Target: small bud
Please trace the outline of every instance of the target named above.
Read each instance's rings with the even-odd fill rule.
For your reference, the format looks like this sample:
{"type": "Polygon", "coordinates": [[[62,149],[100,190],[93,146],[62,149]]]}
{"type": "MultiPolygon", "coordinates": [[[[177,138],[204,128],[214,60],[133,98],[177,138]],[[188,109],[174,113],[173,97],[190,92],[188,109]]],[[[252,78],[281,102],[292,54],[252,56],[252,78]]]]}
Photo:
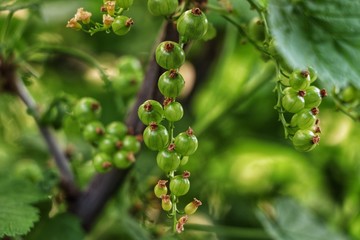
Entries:
{"type": "Polygon", "coordinates": [[[317,135],[312,138],[312,143],[314,144],[318,144],[320,140],[320,137],[317,135]]]}
{"type": "Polygon", "coordinates": [[[315,107],[311,109],[312,114],[315,115],[319,114],[319,108],[315,107]]]}
{"type": "Polygon", "coordinates": [[[111,16],[113,16],[115,12],[115,6],[116,2],[114,1],[107,1],[106,3],[105,1],[105,6],[107,10],[107,13],[111,16]]]}
{"type": "Polygon", "coordinates": [[[77,11],[77,13],[75,15],[75,19],[78,21],[82,21],[83,24],[89,24],[90,22],[90,18],[92,15],[93,14],[87,11],[83,11],[85,10],[83,8],[79,8],[77,11]]]}
{"type": "Polygon", "coordinates": [[[161,198],[162,198],[163,195],[166,195],[168,190],[166,184],[169,181],[165,180],[159,180],[157,184],[156,184],[154,188],[154,192],[156,196],[156,197],[161,198]]]}
{"type": "Polygon", "coordinates": [[[104,14],[103,17],[103,23],[105,28],[109,28],[113,22],[114,20],[114,18],[107,14],[104,14]]]}
{"type": "Polygon", "coordinates": [[[77,30],[83,29],[82,28],[82,27],[80,23],[78,23],[76,19],[74,18],[76,17],[72,18],[68,21],[66,26],[67,28],[71,28],[77,30]]]}
{"type": "Polygon", "coordinates": [[[162,202],[162,209],[166,211],[170,211],[172,208],[172,203],[170,199],[170,196],[168,195],[163,195],[161,196],[162,202]]]}
{"type": "Polygon", "coordinates": [[[195,213],[198,208],[198,207],[202,205],[202,202],[199,200],[195,198],[194,199],[194,200],[188,204],[186,205],[184,210],[187,215],[191,215],[195,213]]]}
{"type": "Polygon", "coordinates": [[[298,96],[303,97],[307,94],[306,93],[304,90],[300,90],[298,93],[298,96]]]}

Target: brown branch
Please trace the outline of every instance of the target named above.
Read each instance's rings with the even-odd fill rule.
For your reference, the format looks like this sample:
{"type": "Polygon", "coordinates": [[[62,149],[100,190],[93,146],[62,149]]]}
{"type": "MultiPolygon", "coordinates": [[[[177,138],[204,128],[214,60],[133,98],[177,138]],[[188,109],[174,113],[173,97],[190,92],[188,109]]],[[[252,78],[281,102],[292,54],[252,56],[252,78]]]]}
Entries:
{"type": "Polygon", "coordinates": [[[0,58],[0,77],[1,81],[4,85],[4,90],[16,94],[22,100],[27,107],[30,113],[32,113],[40,132],[44,140],[47,145],[50,152],[54,158],[56,164],[59,170],[61,178],[61,183],[67,195],[74,196],[77,192],[76,187],[74,181],[74,176],[70,168],[68,160],[56,140],[51,131],[48,127],[41,125],[39,121],[39,114],[36,103],[28,91],[23,82],[17,75],[17,66],[11,61],[14,60],[10,57],[9,59],[0,58]]]}
{"type": "MultiPolygon", "coordinates": [[[[100,174],[96,175],[88,187],[86,191],[81,194],[78,198],[69,202],[70,211],[79,217],[82,225],[88,232],[92,227],[107,202],[117,191],[124,182],[131,169],[129,169],[121,170],[115,169],[105,174],[100,174]]],[[[159,42],[166,40],[172,40],[176,41],[178,38],[177,32],[172,23],[167,22],[162,27],[151,56],[143,84],[138,94],[136,103],[134,105],[126,121],[128,128],[135,134],[141,133],[144,127],[140,120],[138,119],[137,112],[138,106],[148,99],[158,99],[162,98],[157,89],[157,81],[162,72],[161,68],[158,65],[155,60],[155,54],[154,56],[155,48],[159,42]]]]}

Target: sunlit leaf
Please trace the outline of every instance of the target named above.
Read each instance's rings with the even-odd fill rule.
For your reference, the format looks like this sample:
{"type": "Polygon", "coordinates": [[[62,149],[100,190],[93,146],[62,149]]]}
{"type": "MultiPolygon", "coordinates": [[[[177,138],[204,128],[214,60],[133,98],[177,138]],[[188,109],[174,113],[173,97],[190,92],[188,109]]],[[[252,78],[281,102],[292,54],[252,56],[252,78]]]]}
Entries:
{"type": "Polygon", "coordinates": [[[262,205],[262,211],[257,212],[258,217],[267,232],[276,240],[317,240],[346,240],[347,238],[329,229],[326,225],[322,223],[307,209],[299,205],[292,200],[283,198],[278,200],[272,205],[267,203],[262,205]]]}
{"type": "Polygon", "coordinates": [[[360,2],[351,0],[330,0],[308,1],[278,0],[271,0],[269,6],[269,24],[273,35],[276,41],[277,48],[290,65],[297,68],[303,68],[307,66],[312,66],[317,70],[322,81],[332,83],[341,86],[352,83],[360,87],[360,70],[359,66],[360,60],[360,2]]]}

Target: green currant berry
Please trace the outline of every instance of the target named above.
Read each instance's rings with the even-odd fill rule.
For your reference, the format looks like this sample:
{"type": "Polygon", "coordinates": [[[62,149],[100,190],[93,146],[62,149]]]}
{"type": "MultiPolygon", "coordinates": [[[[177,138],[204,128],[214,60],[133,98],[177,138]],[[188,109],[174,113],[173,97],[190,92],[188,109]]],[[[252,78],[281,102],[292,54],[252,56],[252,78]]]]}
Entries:
{"type": "Polygon", "coordinates": [[[148,125],[152,122],[160,123],[162,121],[163,117],[163,109],[162,105],[158,102],[154,100],[148,100],[143,103],[143,104],[139,106],[138,111],[138,116],[141,121],[146,125],[148,125]]]}
{"type": "Polygon", "coordinates": [[[133,153],[128,151],[120,150],[115,153],[113,157],[113,163],[115,166],[116,167],[120,169],[124,169],[127,168],[135,162],[135,157],[133,153]]]}
{"type": "Polygon", "coordinates": [[[155,16],[167,16],[173,14],[176,10],[178,6],[178,0],[148,0],[147,6],[150,13],[155,16]]]}
{"type": "Polygon", "coordinates": [[[97,141],[104,135],[105,131],[102,123],[98,121],[94,121],[92,122],[91,122],[86,125],[85,126],[82,131],[83,136],[85,139],[86,140],[92,143],[96,142],[97,141]]]}
{"type": "Polygon", "coordinates": [[[293,127],[297,127],[300,129],[310,129],[314,127],[316,120],[315,114],[309,109],[304,109],[295,114],[293,116],[291,119],[291,126],[293,127]]]}
{"type": "Polygon", "coordinates": [[[141,145],[136,136],[130,135],[128,135],[123,139],[122,144],[123,149],[130,152],[137,153],[140,151],[141,145]]]}
{"type": "Polygon", "coordinates": [[[132,19],[126,16],[122,15],[116,17],[113,22],[112,25],[112,29],[115,34],[121,36],[126,34],[130,31],[131,27],[134,23],[132,19]]]}
{"type": "Polygon", "coordinates": [[[193,8],[193,9],[185,11],[179,18],[177,22],[177,30],[181,36],[188,40],[195,39],[200,39],[206,34],[208,27],[208,21],[205,14],[199,9],[201,8],[193,8]]]}
{"type": "Polygon", "coordinates": [[[170,192],[176,196],[180,196],[184,195],[189,191],[190,187],[190,182],[188,178],[190,177],[190,173],[187,171],[183,171],[185,172],[181,175],[178,175],[171,179],[170,182],[170,192]]]}
{"type": "Polygon", "coordinates": [[[180,166],[183,166],[187,164],[189,160],[189,156],[182,156],[180,164],[182,165],[180,166]]]}
{"type": "Polygon", "coordinates": [[[166,172],[174,171],[175,170],[179,167],[180,163],[180,158],[178,154],[174,151],[174,144],[170,144],[168,148],[160,151],[157,155],[156,160],[157,158],[157,164],[159,167],[161,169],[166,172]]]}
{"type": "Polygon", "coordinates": [[[168,191],[166,184],[169,181],[165,180],[159,180],[157,184],[155,185],[154,189],[154,193],[156,196],[156,197],[160,198],[164,195],[167,195],[167,191],[168,191]]]}
{"type": "Polygon", "coordinates": [[[102,173],[106,172],[110,170],[112,166],[112,160],[110,156],[108,154],[104,153],[97,153],[93,158],[93,163],[95,170],[101,173],[102,173]]]}
{"type": "Polygon", "coordinates": [[[120,7],[120,8],[124,8],[126,9],[132,6],[133,2],[133,0],[116,0],[116,5],[120,7]]]}
{"type": "Polygon", "coordinates": [[[317,146],[320,140],[320,137],[310,130],[298,130],[292,139],[294,147],[299,151],[307,152],[312,150],[313,149],[317,146]]]}
{"type": "Polygon", "coordinates": [[[313,83],[317,78],[318,77],[317,72],[314,68],[310,67],[308,67],[308,71],[310,75],[310,83],[313,83]]]}
{"type": "Polygon", "coordinates": [[[128,130],[126,125],[124,123],[120,122],[111,122],[106,128],[106,133],[110,135],[112,135],[118,138],[119,139],[121,139],[125,137],[128,130]]]}
{"type": "Polygon", "coordinates": [[[198,147],[198,141],[196,137],[193,132],[193,131],[189,126],[189,129],[185,132],[183,132],[176,136],[175,139],[174,143],[175,145],[175,151],[181,155],[184,156],[188,156],[194,154],[198,147]]]}
{"type": "Polygon", "coordinates": [[[101,106],[99,102],[92,98],[86,97],[79,100],[74,107],[74,115],[79,122],[79,123],[84,124],[91,122],[95,120],[99,119],[101,112],[101,106]]]}
{"type": "Polygon", "coordinates": [[[301,71],[302,70],[294,70],[290,76],[289,81],[291,87],[296,90],[301,90],[307,88],[310,84],[310,75],[309,71],[305,70],[301,71]]]}
{"type": "Polygon", "coordinates": [[[172,102],[170,103],[164,107],[164,115],[167,120],[173,122],[178,121],[183,117],[184,111],[182,105],[178,102],[172,102]]]}
{"type": "Polygon", "coordinates": [[[347,103],[352,103],[356,101],[358,93],[357,94],[357,89],[352,85],[346,86],[348,87],[343,88],[339,95],[340,98],[342,102],[347,103]]]}
{"type": "Polygon", "coordinates": [[[249,35],[252,39],[256,41],[263,42],[265,39],[265,27],[263,21],[258,17],[254,17],[250,22],[248,28],[249,35]]]}
{"type": "Polygon", "coordinates": [[[126,55],[119,58],[116,65],[118,70],[121,75],[128,75],[126,74],[135,75],[139,75],[139,78],[142,78],[143,72],[142,74],[143,71],[141,63],[136,57],[130,55],[126,55]]]}
{"type": "Polygon", "coordinates": [[[118,138],[112,135],[107,134],[99,140],[98,147],[99,151],[106,153],[110,155],[111,155],[116,152],[118,148],[117,149],[117,145],[119,141],[119,139],[118,138]]]}
{"type": "Polygon", "coordinates": [[[284,96],[282,98],[282,105],[286,111],[290,112],[291,113],[295,113],[303,109],[305,105],[305,99],[304,101],[305,92],[301,90],[299,91],[297,91],[290,87],[286,88],[285,88],[283,92],[284,96]]]}
{"type": "Polygon", "coordinates": [[[202,202],[199,200],[195,198],[194,199],[194,200],[185,206],[184,211],[186,215],[191,215],[195,213],[198,208],[198,207],[202,205],[202,202]]]}
{"type": "Polygon", "coordinates": [[[156,59],[156,61],[162,68],[167,69],[174,69],[178,68],[184,63],[185,59],[185,54],[183,50],[178,43],[170,41],[165,41],[161,43],[160,43],[156,49],[155,55],[156,59]]]}
{"type": "Polygon", "coordinates": [[[179,96],[181,92],[185,85],[185,83],[184,79],[180,73],[179,74],[175,69],[164,72],[159,78],[158,83],[158,87],[160,91],[165,97],[174,98],[179,96]]]}
{"type": "Polygon", "coordinates": [[[169,141],[169,134],[166,128],[162,125],[152,122],[149,126],[145,128],[143,135],[144,142],[147,147],[152,150],[160,150],[164,149],[167,145],[169,141]]]}
{"type": "Polygon", "coordinates": [[[162,202],[162,209],[165,211],[170,211],[172,208],[172,203],[169,195],[163,195],[161,196],[162,202]]]}
{"type": "Polygon", "coordinates": [[[320,94],[321,90],[314,86],[311,86],[305,89],[305,91],[306,93],[304,97],[305,103],[305,108],[312,108],[317,107],[321,104],[322,100],[321,93],[320,94]]]}

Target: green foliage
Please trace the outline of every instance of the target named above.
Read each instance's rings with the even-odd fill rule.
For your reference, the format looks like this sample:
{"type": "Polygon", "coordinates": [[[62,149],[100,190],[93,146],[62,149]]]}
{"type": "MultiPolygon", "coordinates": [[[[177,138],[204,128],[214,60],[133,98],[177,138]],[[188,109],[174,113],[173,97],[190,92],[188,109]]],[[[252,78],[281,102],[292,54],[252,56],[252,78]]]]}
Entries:
{"type": "Polygon", "coordinates": [[[341,86],[351,83],[359,87],[360,70],[356,65],[360,60],[360,18],[359,14],[360,8],[360,4],[358,1],[346,0],[294,1],[290,0],[271,0],[269,6],[269,23],[278,49],[291,66],[298,68],[304,68],[308,66],[312,66],[318,71],[319,77],[322,81],[327,82],[341,86]]]}
{"type": "Polygon", "coordinates": [[[0,182],[0,206],[1,204],[0,213],[0,237],[8,236],[12,236],[23,235],[30,231],[30,230],[34,225],[35,222],[39,220],[39,212],[36,208],[30,205],[44,198],[44,196],[39,190],[39,189],[28,181],[24,180],[3,178],[0,182]]]}
{"type": "Polygon", "coordinates": [[[45,217],[45,218],[41,220],[36,229],[27,236],[27,240],[56,240],[60,239],[75,240],[84,239],[85,234],[79,222],[78,218],[70,214],[65,213],[63,214],[59,214],[52,218],[45,217]]]}
{"type": "Polygon", "coordinates": [[[258,211],[257,215],[267,231],[274,239],[279,240],[320,240],[346,240],[347,238],[328,228],[316,218],[312,212],[296,203],[295,201],[288,199],[280,199],[282,198],[276,200],[273,205],[266,203],[262,205],[264,211],[258,211]]]}

